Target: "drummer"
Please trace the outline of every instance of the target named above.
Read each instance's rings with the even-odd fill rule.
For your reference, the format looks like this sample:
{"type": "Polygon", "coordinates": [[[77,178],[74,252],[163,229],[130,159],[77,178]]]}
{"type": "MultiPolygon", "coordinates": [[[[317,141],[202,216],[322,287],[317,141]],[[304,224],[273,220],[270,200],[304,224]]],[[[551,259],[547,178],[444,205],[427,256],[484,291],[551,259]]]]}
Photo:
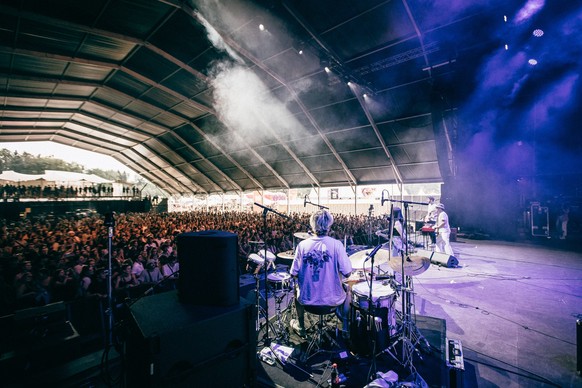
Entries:
{"type": "Polygon", "coordinates": [[[348,277],[352,271],[352,267],[344,246],[340,241],[328,236],[331,227],[333,223],[333,217],[326,209],[321,209],[311,215],[310,224],[315,235],[302,241],[298,244],[290,271],[291,276],[297,276],[298,292],[296,304],[298,319],[291,322],[291,326],[300,336],[305,337],[304,314],[304,305],[317,306],[343,306],[346,299],[346,292],[342,284],[343,277],[348,277]]]}

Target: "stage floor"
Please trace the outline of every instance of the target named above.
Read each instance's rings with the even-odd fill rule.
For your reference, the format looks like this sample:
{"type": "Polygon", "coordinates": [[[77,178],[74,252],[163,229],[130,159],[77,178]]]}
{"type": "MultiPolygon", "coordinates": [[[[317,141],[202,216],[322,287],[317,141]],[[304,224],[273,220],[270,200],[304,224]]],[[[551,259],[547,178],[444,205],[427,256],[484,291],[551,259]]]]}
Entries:
{"type": "MultiPolygon", "coordinates": [[[[424,361],[414,358],[412,363],[420,376],[432,387],[457,386],[461,383],[466,387],[582,387],[582,379],[577,373],[577,320],[582,320],[582,255],[579,245],[565,245],[558,241],[505,242],[459,238],[453,245],[460,266],[453,268],[431,264],[426,272],[413,277],[413,309],[417,326],[430,342],[432,353],[422,354],[424,361]],[[463,347],[464,371],[454,374],[449,385],[449,370],[444,365],[444,355],[437,350],[446,338],[458,341],[463,347]],[[435,329],[440,321],[444,330],[437,335],[427,335],[427,321],[435,329]]],[[[312,379],[294,367],[270,366],[261,361],[259,367],[259,382],[265,386],[326,386],[330,371],[325,367],[330,363],[324,360],[315,367],[312,379]]],[[[348,362],[340,365],[352,378],[345,386],[363,386],[371,365],[369,357],[361,357],[351,354],[348,362]]],[[[401,379],[406,377],[407,371],[402,371],[393,359],[383,354],[377,357],[376,371],[398,370],[401,379]]],[[[270,317],[276,308],[270,304],[270,317]]],[[[399,296],[396,305],[401,303],[399,296]]]]}
{"type": "MultiPolygon", "coordinates": [[[[375,377],[377,372],[384,374],[391,371],[397,374],[401,382],[412,376],[409,368],[403,367],[400,363],[402,352],[401,342],[394,340],[395,346],[385,349],[379,349],[375,358],[368,354],[360,354],[351,350],[348,340],[337,338],[339,347],[334,347],[332,352],[318,354],[305,361],[301,361],[301,355],[306,349],[308,343],[292,333],[290,342],[287,346],[294,349],[289,358],[285,360],[276,360],[272,366],[263,361],[259,363],[258,368],[257,385],[264,387],[330,387],[331,364],[336,362],[340,374],[342,387],[363,387],[375,377]]],[[[421,335],[427,341],[421,352],[413,355],[413,366],[419,376],[431,387],[448,387],[448,369],[445,364],[443,349],[445,342],[445,320],[429,317],[418,317],[416,327],[421,335]]],[[[275,351],[279,346],[279,341],[273,340],[270,348],[275,351]]],[[[257,352],[265,348],[264,342],[260,337],[257,352]]]]}

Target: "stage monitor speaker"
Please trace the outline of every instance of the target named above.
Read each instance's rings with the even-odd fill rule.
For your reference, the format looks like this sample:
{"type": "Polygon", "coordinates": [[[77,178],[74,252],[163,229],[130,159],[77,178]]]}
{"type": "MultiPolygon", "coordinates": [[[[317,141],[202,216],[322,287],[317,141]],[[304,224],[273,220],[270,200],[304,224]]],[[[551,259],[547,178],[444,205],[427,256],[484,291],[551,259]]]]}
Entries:
{"type": "Polygon", "coordinates": [[[237,235],[229,232],[209,230],[211,231],[191,232],[177,235],[178,258],[180,267],[180,273],[178,281],[178,288],[180,301],[197,305],[216,306],[228,306],[238,304],[240,295],[239,290],[239,278],[237,256],[238,246],[237,235]]]}
{"type": "Polygon", "coordinates": [[[414,255],[425,257],[430,259],[431,263],[438,265],[449,267],[454,267],[458,266],[458,259],[451,255],[445,253],[435,252],[427,250],[421,249],[417,249],[414,255]]]}
{"type": "Polygon", "coordinates": [[[256,379],[256,336],[254,310],[254,305],[243,300],[233,307],[197,306],[180,302],[176,291],[170,291],[143,298],[128,308],[126,348],[126,384],[131,387],[231,387],[254,386],[256,379]]]}

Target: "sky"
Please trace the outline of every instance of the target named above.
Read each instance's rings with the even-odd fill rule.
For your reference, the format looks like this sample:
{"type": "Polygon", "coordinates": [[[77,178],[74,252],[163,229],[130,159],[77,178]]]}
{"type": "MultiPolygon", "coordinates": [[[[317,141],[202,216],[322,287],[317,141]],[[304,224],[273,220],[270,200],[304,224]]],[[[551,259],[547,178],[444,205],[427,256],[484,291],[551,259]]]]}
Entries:
{"type": "Polygon", "coordinates": [[[46,157],[52,157],[63,160],[67,162],[74,162],[83,166],[87,169],[98,168],[104,170],[110,170],[126,172],[132,177],[136,175],[134,172],[121,163],[109,156],[72,147],[53,142],[18,142],[0,143],[0,149],[7,149],[11,151],[27,152],[33,155],[40,155],[46,157]]]}

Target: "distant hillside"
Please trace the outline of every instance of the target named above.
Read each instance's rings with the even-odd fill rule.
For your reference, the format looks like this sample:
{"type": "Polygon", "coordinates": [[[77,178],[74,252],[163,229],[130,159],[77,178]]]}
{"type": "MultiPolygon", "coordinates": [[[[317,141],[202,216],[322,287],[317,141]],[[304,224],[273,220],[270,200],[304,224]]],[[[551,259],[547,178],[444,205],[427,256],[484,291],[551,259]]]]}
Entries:
{"type": "Polygon", "coordinates": [[[52,170],[72,172],[94,174],[105,179],[115,181],[126,183],[130,184],[128,174],[125,172],[111,170],[93,169],[86,169],[83,165],[76,163],[70,163],[60,159],[31,154],[26,152],[20,153],[16,151],[12,152],[7,149],[0,149],[0,171],[4,171],[11,170],[19,173],[28,174],[42,174],[47,170],[52,170]]]}

